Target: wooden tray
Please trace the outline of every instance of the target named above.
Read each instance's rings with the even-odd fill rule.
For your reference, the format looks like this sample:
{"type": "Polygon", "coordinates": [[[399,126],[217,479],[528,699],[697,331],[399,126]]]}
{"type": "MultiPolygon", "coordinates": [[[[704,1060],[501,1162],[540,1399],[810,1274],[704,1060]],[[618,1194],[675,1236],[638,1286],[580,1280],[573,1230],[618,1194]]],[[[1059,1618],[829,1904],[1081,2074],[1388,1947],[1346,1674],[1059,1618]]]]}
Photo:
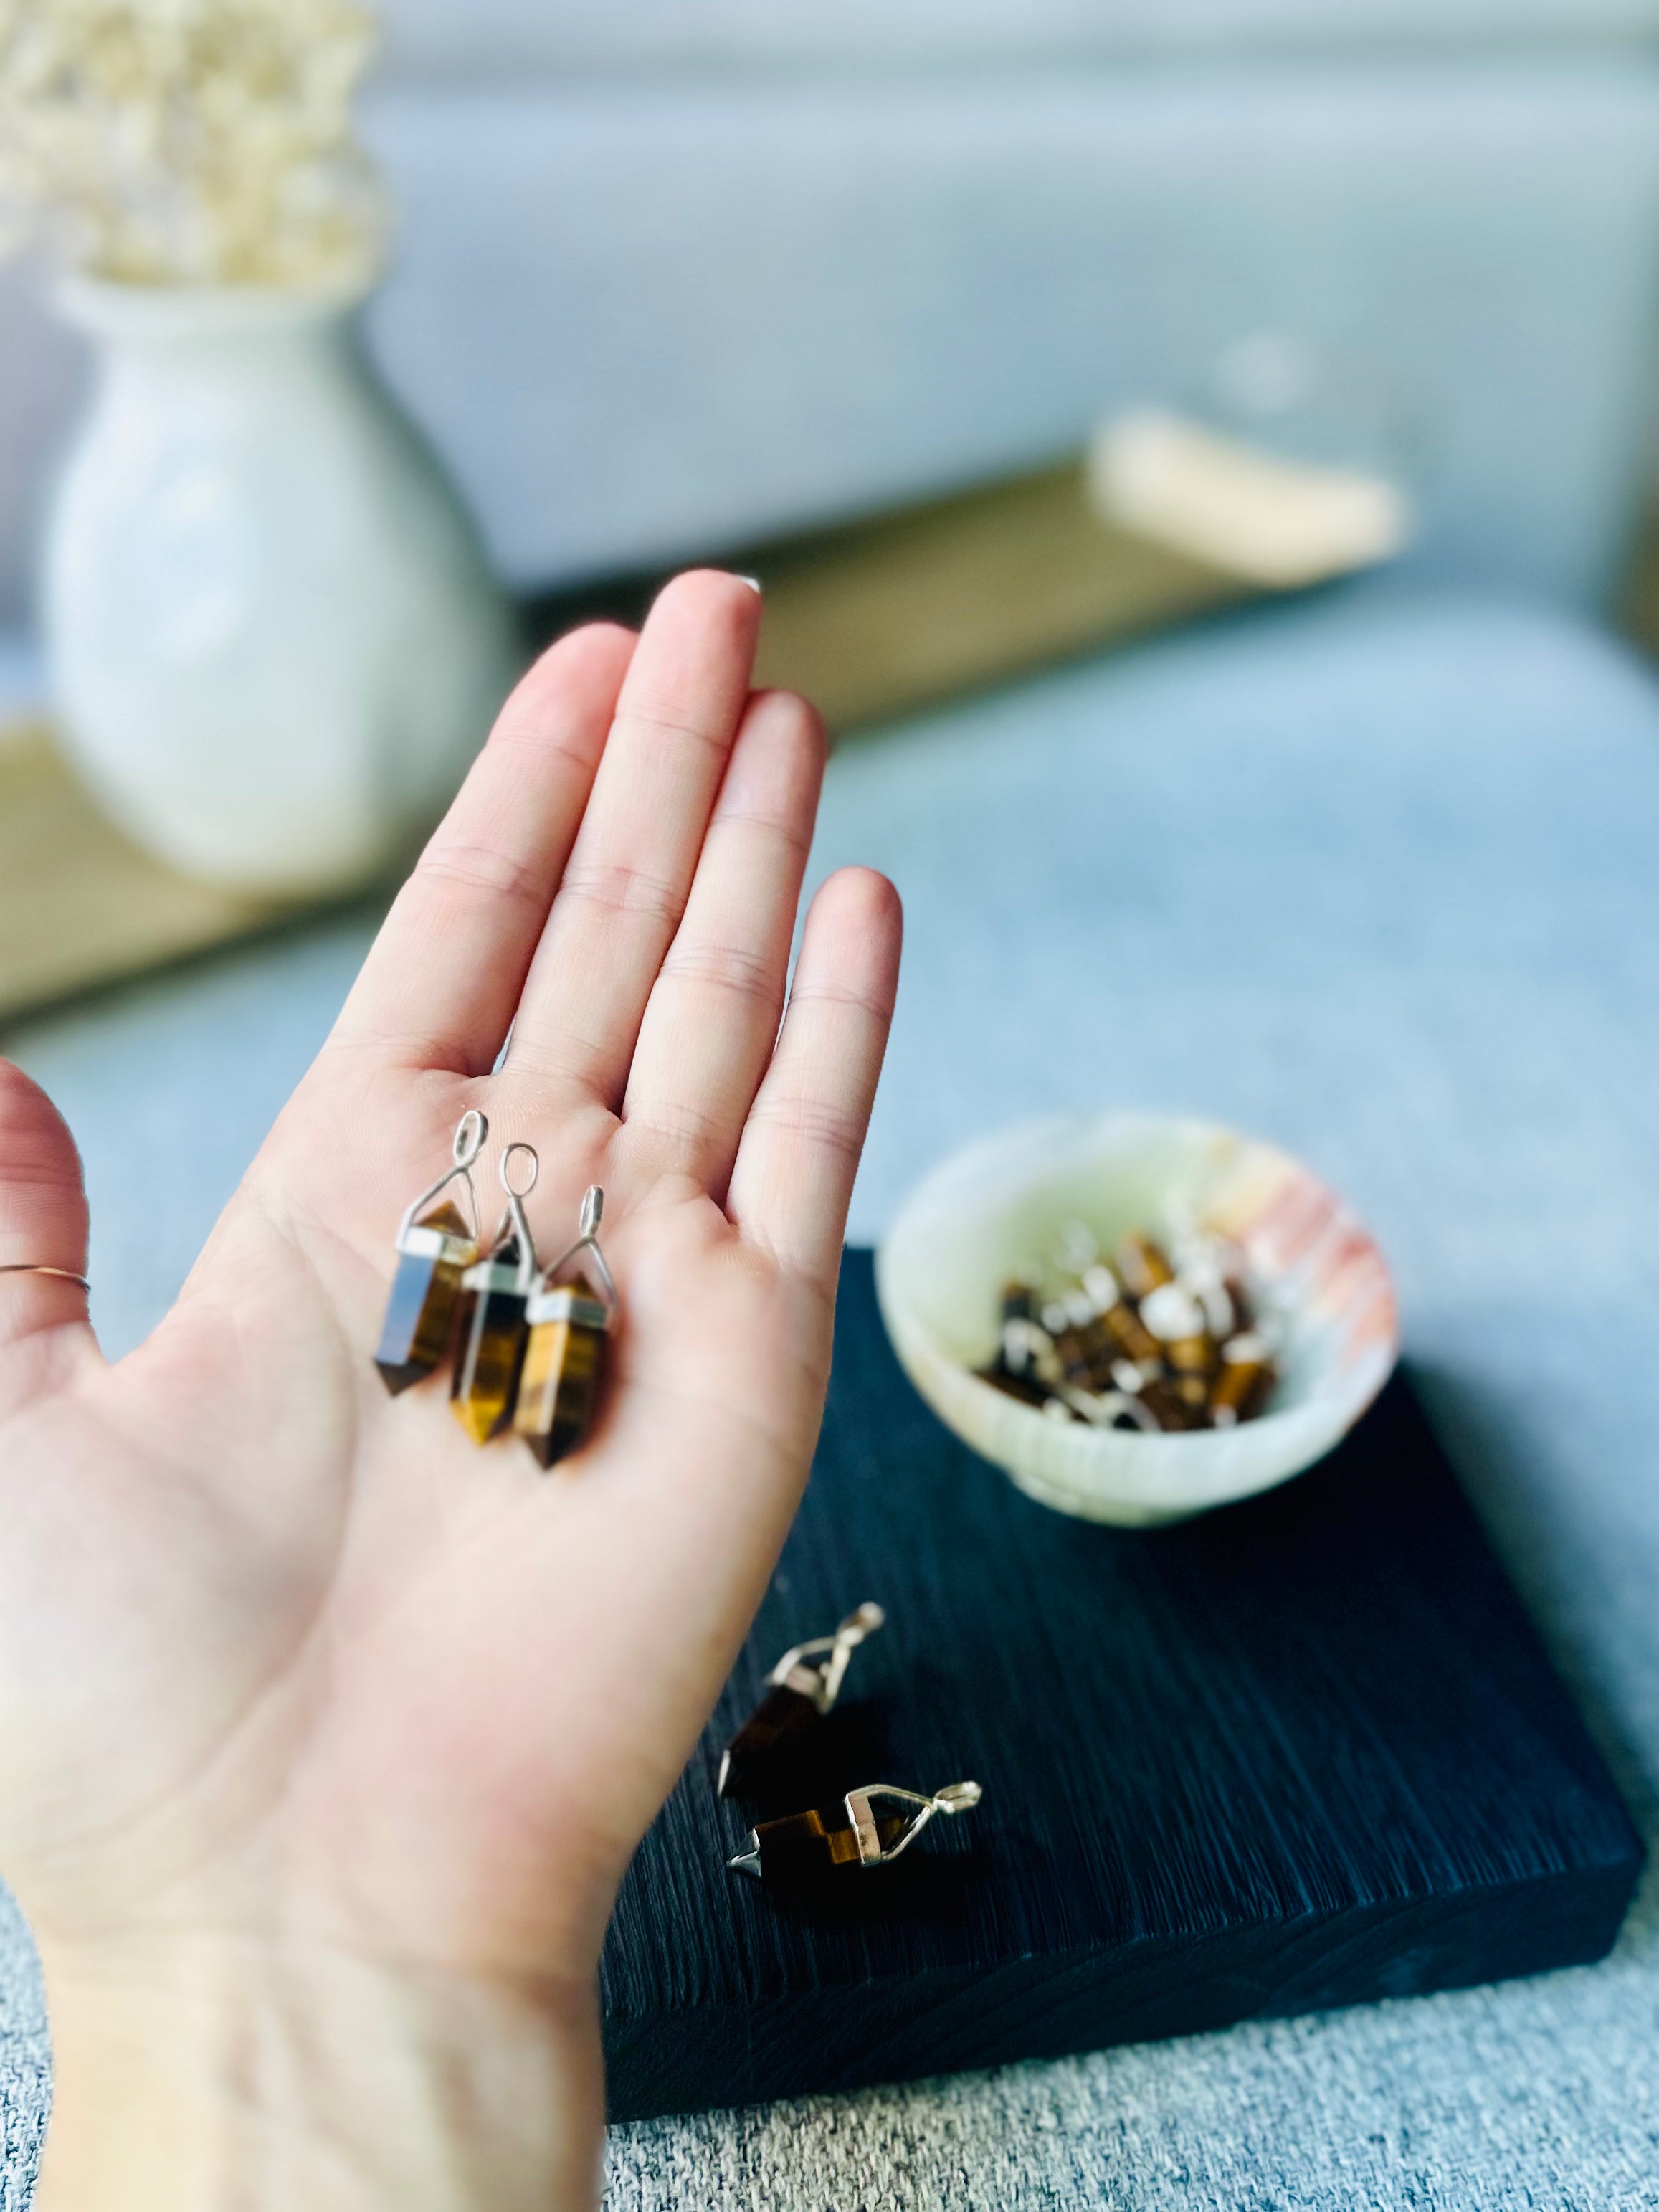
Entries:
{"type": "Polygon", "coordinates": [[[1170,1530],[1125,1533],[1072,1521],[1038,1507],[951,1438],[915,1395],[893,1359],[874,1302],[870,1255],[848,1254],[829,1409],[811,1482],[771,1593],[712,1727],[625,1880],[601,1975],[612,2116],[626,2119],[1007,2062],[1540,1971],[1599,1958],[1612,1942],[1638,1876],[1643,1849],[1613,1784],[1401,1377],[1325,1465],[1273,1494],[1170,1530]],[[846,1786],[880,1780],[930,1790],[965,1777],[984,1785],[978,1811],[933,1826],[905,1858],[807,1902],[783,1900],[724,1866],[752,1816],[715,1798],[719,1753],[780,1652],[870,1597],[888,1607],[890,1626],[855,1655],[840,1707],[796,1771],[774,1775],[768,1812],[832,1805],[846,1786]]]}
{"type": "Polygon", "coordinates": [[[274,903],[242,897],[179,877],[132,846],[109,824],[70,770],[44,727],[0,731],[0,1019],[83,988],[146,970],[269,926],[286,911],[274,903]]]}
{"type": "MultiPolygon", "coordinates": [[[[869,727],[977,687],[1009,680],[1057,660],[1156,632],[1267,594],[1260,582],[1104,520],[1091,496],[1082,457],[940,499],[790,537],[721,549],[713,564],[754,576],[763,585],[765,611],[755,673],[756,684],[794,689],[811,698],[835,734],[869,727]]],[[[598,580],[537,599],[529,610],[532,634],[547,639],[595,617],[636,625],[672,570],[598,580]]],[[[1334,558],[1318,581],[1350,572],[1355,562],[1334,558]]]]}
{"type": "MultiPolygon", "coordinates": [[[[1267,588],[1244,574],[1105,520],[1082,456],[1045,470],[941,500],[727,555],[726,564],[763,579],[767,598],[756,681],[799,688],[817,702],[832,729],[851,729],[1111,641],[1141,635],[1233,605],[1267,588]]],[[[107,823],[40,727],[0,733],[0,1018],[236,939],[305,911],[190,882],[137,850],[107,823]]],[[[527,632],[546,638],[598,614],[637,622],[664,578],[635,574],[542,599],[527,611],[527,632]]],[[[1369,564],[1381,549],[1348,540],[1339,530],[1297,580],[1310,583],[1369,564]]],[[[1270,482],[1252,511],[1270,519],[1297,491],[1270,482]]]]}

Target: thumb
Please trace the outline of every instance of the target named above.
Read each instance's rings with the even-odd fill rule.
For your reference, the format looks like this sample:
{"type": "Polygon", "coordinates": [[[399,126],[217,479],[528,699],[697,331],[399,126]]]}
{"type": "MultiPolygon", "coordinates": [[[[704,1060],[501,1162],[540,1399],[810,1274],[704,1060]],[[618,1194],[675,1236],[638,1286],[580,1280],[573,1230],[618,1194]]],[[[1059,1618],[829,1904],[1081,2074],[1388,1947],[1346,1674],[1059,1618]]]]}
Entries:
{"type": "Polygon", "coordinates": [[[44,1091],[11,1062],[0,1058],[0,1347],[44,1330],[87,1322],[86,1294],[78,1283],[61,1276],[16,1270],[43,1266],[81,1274],[87,1266],[88,1212],[79,1157],[68,1127],[44,1091]]]}

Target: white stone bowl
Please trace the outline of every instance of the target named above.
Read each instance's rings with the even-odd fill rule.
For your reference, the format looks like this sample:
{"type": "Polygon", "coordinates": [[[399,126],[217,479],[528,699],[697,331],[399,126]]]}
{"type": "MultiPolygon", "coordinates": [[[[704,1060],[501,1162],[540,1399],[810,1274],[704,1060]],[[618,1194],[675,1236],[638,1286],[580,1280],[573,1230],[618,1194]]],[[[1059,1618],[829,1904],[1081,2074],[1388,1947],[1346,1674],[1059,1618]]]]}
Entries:
{"type": "Polygon", "coordinates": [[[1000,1132],[957,1154],[928,1176],[907,1202],[877,1255],[879,1306],[899,1358],[921,1395],[951,1429],[1038,1501],[1073,1516],[1126,1526],[1174,1522],[1274,1486],[1315,1463],[1335,1445],[1376,1397],[1398,1357],[1397,1307],[1387,1267],[1373,1240],[1343,1201],[1291,1157],[1221,1127],[1184,1119],[1113,1115],[1053,1118],[1000,1132]],[[1281,1326],[1280,1381],[1267,1414],[1228,1430],[1152,1435],[1059,1422],[992,1388],[971,1371],[992,1359],[998,1342],[1003,1285],[1030,1260],[1055,1248],[1066,1221],[1082,1220],[1108,1254],[1123,1232],[1138,1225],[1164,1236],[1182,1220],[1224,1233],[1244,1249],[1251,1280],[1281,1326]]]}

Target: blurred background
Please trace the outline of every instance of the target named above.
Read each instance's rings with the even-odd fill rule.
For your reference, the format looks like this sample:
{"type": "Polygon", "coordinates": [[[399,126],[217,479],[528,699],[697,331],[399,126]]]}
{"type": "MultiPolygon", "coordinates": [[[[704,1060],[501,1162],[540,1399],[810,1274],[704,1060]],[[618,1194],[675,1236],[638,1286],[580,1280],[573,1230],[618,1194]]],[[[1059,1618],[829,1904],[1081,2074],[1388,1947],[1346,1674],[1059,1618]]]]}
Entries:
{"type": "MultiPolygon", "coordinates": [[[[1580,653],[1589,690],[1637,681],[1611,626],[1644,622],[1643,533],[1659,381],[1659,0],[852,0],[833,11],[780,0],[390,0],[356,118],[387,188],[391,248],[363,325],[374,370],[454,485],[531,642],[591,607],[632,612],[674,563],[732,556],[765,576],[775,667],[884,732],[833,768],[820,858],[884,861],[913,908],[908,998],[854,1225],[866,1238],[946,1140],[1007,1109],[1134,1097],[1237,1112],[1364,1180],[1378,1170],[1331,1101],[1360,1079],[1335,1047],[1291,1081],[1282,1040],[1314,1034],[1295,999],[1309,892],[1286,903],[1279,968],[1267,920],[1231,994],[1182,948],[1209,940],[1208,908],[1170,886],[1252,867],[1247,900],[1285,859],[1324,881],[1366,774],[1393,773],[1363,732],[1386,714],[1389,740],[1439,757],[1477,722],[1574,687],[1531,665],[1580,653]],[[1401,524],[1273,579],[1152,522],[1081,554],[1079,457],[1092,438],[1151,410],[1398,494],[1401,524]],[[1098,942],[1122,993],[1142,988],[1138,1064],[1080,1017],[1059,947],[1098,942]],[[987,994],[1046,1015],[994,1055],[961,1011],[987,994]],[[1302,765],[1272,770],[1262,732],[1346,776],[1314,820],[1302,765]],[[1216,606],[1350,570],[1286,608],[1215,619],[1216,606]],[[1087,646],[1210,614],[1153,647],[1077,666],[1087,646]],[[997,786],[1008,746],[1032,768],[1023,830],[997,786]],[[1260,835],[1231,837],[1217,793],[1254,757],[1260,776],[1226,803],[1260,835]],[[1168,972],[1156,985],[1147,934],[1169,908],[1168,972]],[[931,623],[938,649],[921,672],[900,665],[931,623]],[[1194,1021],[1231,1048],[1194,1062],[1194,1021]],[[970,975],[963,932],[998,932],[970,975]],[[900,729],[898,707],[963,700],[900,729]],[[954,767],[982,744],[986,788],[954,767]]],[[[0,710],[42,750],[0,755],[0,1042],[66,1084],[98,1199],[100,1321],[117,1350],[149,1328],[338,1000],[383,895],[337,870],[328,921],[298,926],[264,890],[155,869],[59,776],[82,697],[42,652],[44,545],[76,427],[90,420],[107,328],[54,304],[52,261],[38,249],[0,267],[0,710]],[[169,1188],[167,1230],[140,1225],[125,1193],[169,1188]],[[187,1165],[164,1140],[183,1116],[196,1131],[187,1165]]],[[[94,659],[131,600],[144,633],[166,631],[176,574],[213,602],[187,623],[169,682],[186,665],[234,552],[196,500],[158,557],[129,556],[61,660],[94,659]]],[[[279,738],[310,710],[234,661],[207,702],[204,758],[271,760],[256,713],[265,693],[279,738]]],[[[329,466],[293,468],[300,570],[324,543],[329,466]]],[[[173,377],[185,489],[220,403],[173,377]]],[[[451,783],[509,671],[486,654],[464,714],[451,783]]],[[[143,410],[105,434],[120,471],[147,449],[143,410]]],[[[146,672],[120,663],[105,682],[105,713],[146,672]]],[[[374,742],[407,749],[405,698],[374,742]]],[[[1360,964],[1398,926],[1377,910],[1360,964]]],[[[340,596],[319,549],[314,596],[340,596]]]]}
{"type": "MultiPolygon", "coordinates": [[[[1644,0],[854,0],[831,11],[787,0],[388,0],[386,46],[362,116],[397,204],[393,270],[369,319],[374,356],[463,488],[500,574],[520,592],[653,565],[1044,462],[1077,445],[1115,404],[1188,393],[1226,347],[1261,331],[1287,332],[1386,387],[1409,422],[1422,482],[1421,573],[1605,605],[1628,548],[1650,441],[1659,216],[1659,8],[1644,0]]],[[[37,268],[14,264],[0,294],[0,622],[15,640],[29,629],[31,551],[53,468],[86,389],[84,353],[41,306],[37,268]]]]}
{"type": "MultiPolygon", "coordinates": [[[[357,114],[392,208],[390,261],[365,307],[369,358],[476,525],[487,573],[428,497],[428,569],[471,611],[472,701],[499,696],[511,657],[589,606],[632,611],[676,562],[734,557],[766,582],[768,673],[809,678],[856,738],[831,763],[811,878],[849,859],[885,867],[907,900],[906,977],[851,1233],[873,1242],[918,1176],[960,1141],[1000,1121],[1060,1109],[1144,1105],[1226,1120],[1295,1151],[1354,1201],[1391,1259],[1419,1390],[1652,1835],[1659,1799],[1658,1327],[1659,688],[1639,641],[1659,634],[1646,533],[1659,389],[1659,0],[392,0],[357,114]],[[491,576],[521,628],[501,654],[491,576]]],[[[155,349],[106,299],[60,313],[39,251],[0,267],[0,1044],[52,1090],[82,1145],[93,1203],[94,1319],[114,1354],[152,1328],[340,1003],[383,905],[390,864],[343,861],[306,897],[161,865],[106,826],[80,721],[119,726],[180,576],[200,593],[167,683],[221,618],[233,560],[209,499],[180,501],[173,566],[138,551],[76,602],[98,535],[82,501],[76,558],[41,583],[71,442],[94,408],[94,356],[155,349]],[[139,634],[114,675],[100,659],[130,614],[139,634]]],[[[1659,1918],[1650,1897],[1607,1968],[1213,2041],[1052,2069],[841,2115],[884,2172],[897,2141],[948,2175],[951,2203],[1170,2203],[1158,2175],[1190,2175],[1206,2203],[1649,2204],[1659,2120],[1659,1918]]],[[[217,676],[182,792],[232,766],[253,793],[316,730],[282,687],[342,629],[331,491],[352,475],[347,461],[276,471],[295,622],[265,677],[217,676]]],[[[753,2117],[613,2144],[617,2203],[813,2203],[817,2125],[753,2117]],[[732,2128],[752,2132],[751,2195],[732,2194],[732,2128]]],[[[376,650],[371,762],[395,777],[458,654],[405,611],[376,650]],[[398,640],[428,646],[416,691],[396,690],[398,640]]],[[[173,379],[169,434],[186,457],[260,410],[173,379]]],[[[18,1996],[9,2091],[18,2109],[45,2080],[44,2037],[18,1996]]],[[[106,421],[105,464],[131,490],[149,453],[142,410],[106,421]]],[[[470,705],[409,823],[483,732],[470,705]]],[[[142,831],[143,749],[125,793],[142,831]]]]}

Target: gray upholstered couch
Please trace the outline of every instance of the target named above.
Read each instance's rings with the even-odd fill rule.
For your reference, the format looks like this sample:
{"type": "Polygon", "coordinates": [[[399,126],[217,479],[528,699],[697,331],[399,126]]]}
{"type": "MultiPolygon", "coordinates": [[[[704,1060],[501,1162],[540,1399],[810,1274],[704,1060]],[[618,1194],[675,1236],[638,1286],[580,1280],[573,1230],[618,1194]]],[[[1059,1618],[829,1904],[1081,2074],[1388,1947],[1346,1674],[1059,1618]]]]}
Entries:
{"type": "MultiPolygon", "coordinates": [[[[1659,100],[1643,4],[1235,6],[976,1],[822,10],[732,0],[630,9],[403,0],[398,56],[374,121],[408,208],[405,254],[375,320],[387,364],[473,491],[507,571],[540,582],[1005,465],[1068,442],[1115,393],[1178,386],[1218,342],[1265,322],[1349,345],[1404,377],[1424,422],[1429,532],[1406,576],[1065,672],[846,751],[832,765],[814,870],[854,857],[889,868],[908,898],[909,966],[853,1232],[872,1239],[915,1175],[973,1128],[1055,1103],[1167,1103],[1238,1121],[1303,1152],[1362,1206],[1392,1255],[1433,1416],[1652,1834],[1659,1801],[1659,686],[1586,617],[1630,516],[1646,407],[1650,283],[1659,269],[1659,100]]],[[[1565,1976],[830,2102],[621,2130],[611,2154],[616,2212],[1632,2212],[1659,2204],[1659,1923],[1650,1891],[1610,1963],[1565,1976]]],[[[84,1146],[94,1207],[94,1314],[112,1351],[150,1325],[340,1000],[365,929],[338,921],[0,1037],[56,1091],[84,1146]]],[[[46,2094],[46,2045],[24,1941],[0,1943],[0,2206],[21,2204],[46,2094]]],[[[22,317],[1,338],[14,449],[31,376],[37,445],[57,404],[49,342],[22,317]]]]}

